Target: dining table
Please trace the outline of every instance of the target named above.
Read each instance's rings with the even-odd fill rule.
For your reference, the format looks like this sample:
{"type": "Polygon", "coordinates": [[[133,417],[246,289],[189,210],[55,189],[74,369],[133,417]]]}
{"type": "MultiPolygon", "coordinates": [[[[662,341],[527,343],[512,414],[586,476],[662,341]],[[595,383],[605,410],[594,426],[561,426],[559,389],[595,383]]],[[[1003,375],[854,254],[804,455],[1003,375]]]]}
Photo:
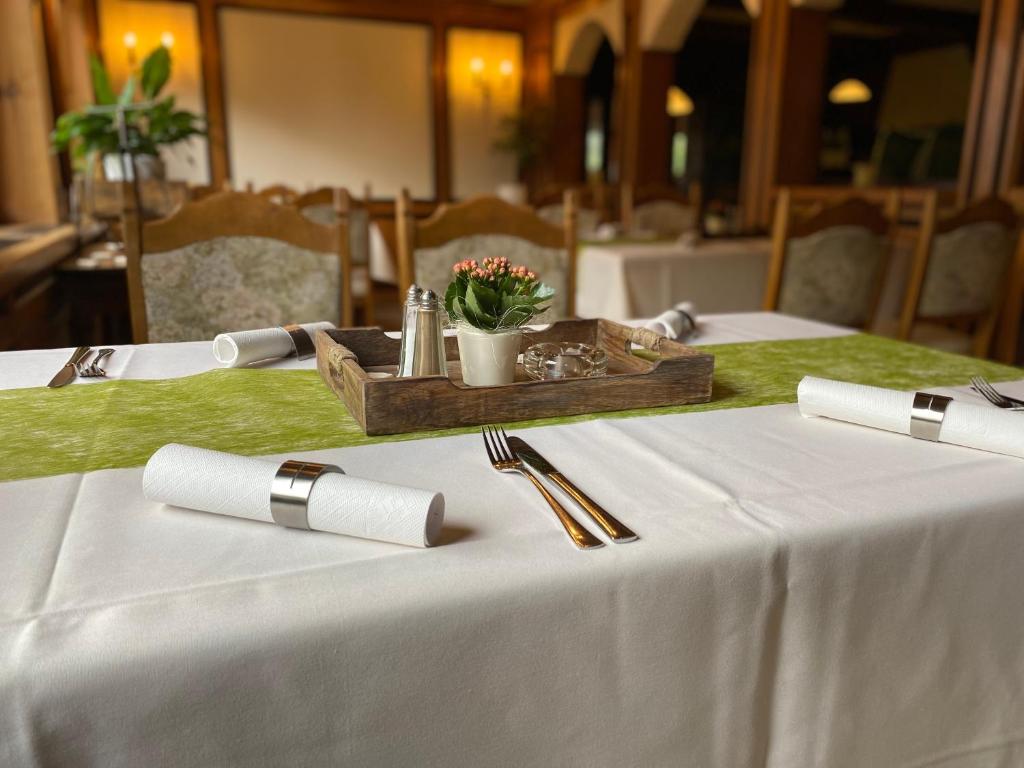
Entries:
{"type": "Polygon", "coordinates": [[[701,314],[691,343],[715,355],[714,389],[709,403],[506,424],[639,536],[636,541],[577,550],[528,481],[492,470],[478,428],[367,437],[315,372],[315,360],[288,359],[242,369],[218,368],[208,341],[115,347],[104,379],[79,379],[58,390],[43,387],[72,350],[0,352],[0,744],[2,766],[416,765],[421,766],[1007,766],[1024,764],[1024,478],[1020,459],[799,414],[796,383],[812,375],[986,403],[967,386],[970,375],[984,375],[1010,396],[1024,397],[1022,370],[774,313],[701,314]],[[273,525],[166,506],[143,496],[143,465],[157,447],[175,442],[247,455],[332,463],[357,477],[442,492],[447,507],[439,546],[423,549],[273,525]]]}
{"type": "Polygon", "coordinates": [[[584,317],[604,317],[615,320],[655,316],[665,308],[682,301],[692,301],[702,312],[715,313],[753,311],[761,308],[771,253],[770,239],[762,237],[720,238],[696,238],[688,234],[677,240],[658,240],[648,241],[624,239],[609,242],[587,241],[581,245],[578,255],[576,298],[577,312],[584,317]]]}

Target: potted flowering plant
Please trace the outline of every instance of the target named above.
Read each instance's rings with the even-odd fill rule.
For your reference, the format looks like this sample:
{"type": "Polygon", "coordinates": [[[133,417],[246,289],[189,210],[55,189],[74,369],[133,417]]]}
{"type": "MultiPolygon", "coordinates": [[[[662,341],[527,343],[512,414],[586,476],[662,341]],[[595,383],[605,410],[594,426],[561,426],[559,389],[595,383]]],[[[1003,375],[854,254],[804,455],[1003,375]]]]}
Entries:
{"type": "Polygon", "coordinates": [[[445,308],[456,324],[463,383],[473,386],[489,386],[513,383],[524,325],[548,308],[542,304],[554,295],[553,289],[539,281],[537,275],[524,266],[514,266],[504,257],[484,258],[481,263],[471,259],[453,265],[454,278],[446,291],[445,308]]]}

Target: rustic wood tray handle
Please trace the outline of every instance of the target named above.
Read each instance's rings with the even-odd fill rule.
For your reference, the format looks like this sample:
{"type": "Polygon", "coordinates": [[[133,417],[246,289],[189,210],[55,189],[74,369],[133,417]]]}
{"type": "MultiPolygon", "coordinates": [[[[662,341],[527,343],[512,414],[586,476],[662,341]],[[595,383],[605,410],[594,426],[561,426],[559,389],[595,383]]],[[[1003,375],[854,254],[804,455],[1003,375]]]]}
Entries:
{"type": "Polygon", "coordinates": [[[655,332],[649,329],[639,327],[629,329],[628,337],[625,341],[625,350],[628,355],[632,353],[631,345],[635,343],[648,350],[660,353],[662,344],[666,341],[666,338],[655,332]]]}

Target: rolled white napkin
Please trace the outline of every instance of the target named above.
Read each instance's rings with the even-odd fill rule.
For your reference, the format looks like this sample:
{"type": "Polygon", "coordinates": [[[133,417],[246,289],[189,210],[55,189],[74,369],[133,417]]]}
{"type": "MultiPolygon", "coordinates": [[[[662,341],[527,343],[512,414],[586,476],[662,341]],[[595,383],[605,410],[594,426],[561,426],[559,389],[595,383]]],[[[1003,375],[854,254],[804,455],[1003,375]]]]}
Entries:
{"type": "MultiPolygon", "coordinates": [[[[807,376],[803,378],[798,386],[798,401],[800,413],[805,417],[820,416],[903,434],[910,435],[910,422],[914,393],[830,380],[807,376]]],[[[1024,414],[1004,411],[994,407],[954,401],[948,404],[939,433],[939,441],[990,452],[1024,458],[1024,414]]]]}
{"type": "Polygon", "coordinates": [[[644,327],[670,339],[677,339],[690,336],[696,331],[696,307],[693,302],[685,301],[677,304],[671,309],[667,310],[648,322],[644,327]]]}
{"type": "MultiPolygon", "coordinates": [[[[218,334],[213,341],[213,354],[218,361],[228,367],[240,367],[254,362],[276,358],[285,358],[293,352],[293,345],[289,333],[280,327],[218,334]]],[[[299,325],[313,338],[317,331],[336,328],[332,322],[303,323],[299,325]]]]}
{"type": "MultiPolygon", "coordinates": [[[[177,444],[168,444],[156,451],[146,464],[143,479],[144,494],[149,500],[207,512],[273,523],[270,506],[271,485],[281,463],[177,444]]],[[[418,489],[382,483],[335,473],[324,473],[317,478],[310,493],[307,507],[309,527],[316,530],[418,547],[429,547],[436,543],[441,531],[445,507],[443,494],[418,489]]]]}

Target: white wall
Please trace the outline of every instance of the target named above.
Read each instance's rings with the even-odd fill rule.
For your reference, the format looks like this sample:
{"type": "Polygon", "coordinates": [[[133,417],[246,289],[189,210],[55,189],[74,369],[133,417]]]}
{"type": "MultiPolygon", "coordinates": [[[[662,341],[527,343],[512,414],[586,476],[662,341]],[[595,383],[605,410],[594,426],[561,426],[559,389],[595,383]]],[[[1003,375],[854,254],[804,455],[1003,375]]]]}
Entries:
{"type": "Polygon", "coordinates": [[[340,185],[359,191],[369,181],[375,196],[394,196],[405,185],[416,198],[434,196],[432,128],[430,28],[424,26],[228,8],[221,12],[222,55],[228,140],[232,178],[236,186],[251,181],[258,187],[281,182],[300,189],[323,185],[340,185]]]}
{"type": "Polygon", "coordinates": [[[468,29],[453,29],[448,32],[448,98],[451,142],[452,192],[454,197],[461,198],[482,194],[493,194],[499,184],[517,180],[516,159],[508,154],[494,152],[492,144],[499,135],[502,118],[518,113],[521,107],[522,57],[522,40],[519,34],[468,29]],[[477,58],[485,64],[482,72],[473,73],[469,63],[477,58]],[[502,61],[512,66],[508,75],[501,72],[502,61]]]}

